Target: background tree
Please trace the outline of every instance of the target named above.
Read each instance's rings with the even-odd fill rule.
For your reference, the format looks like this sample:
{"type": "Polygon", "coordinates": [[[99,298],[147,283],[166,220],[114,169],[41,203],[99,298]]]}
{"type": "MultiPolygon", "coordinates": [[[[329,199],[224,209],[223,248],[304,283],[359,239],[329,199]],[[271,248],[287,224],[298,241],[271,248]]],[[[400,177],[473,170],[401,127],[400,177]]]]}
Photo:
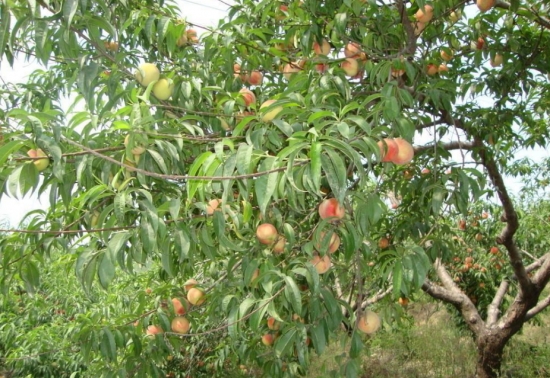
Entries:
{"type": "Polygon", "coordinates": [[[161,376],[166,356],[190,349],[201,336],[228,337],[218,347],[219,367],[231,352],[243,361],[255,360],[271,376],[295,375],[307,370],[310,348],[321,354],[331,337],[343,324],[349,332],[349,356],[340,373],[356,377],[365,333],[376,331],[380,317],[387,323],[400,311],[394,306],[371,307],[383,297],[393,302],[420,290],[457,308],[475,339],[478,350],[477,376],[497,376],[504,346],[523,324],[550,304],[550,297],[539,298],[550,277],[550,255],[536,243],[524,254],[515,237],[524,231],[505,179],[520,149],[547,146],[549,25],[547,4],[535,1],[478,0],[477,7],[462,1],[396,2],[311,0],[286,2],[237,1],[219,27],[197,36],[200,25],[187,25],[174,3],[145,1],[95,2],[71,1],[7,2],[1,5],[0,43],[4,64],[27,58],[40,62],[45,69],[35,71],[24,85],[6,87],[2,93],[1,178],[5,194],[19,196],[32,191],[49,194],[50,210],[35,213],[16,237],[1,239],[4,294],[14,279],[21,279],[29,292],[40,286],[40,262],[56,251],[71,257],[85,292],[92,297],[127,275],[155,277],[155,301],[139,293],[123,303],[124,313],[111,318],[108,311],[98,318],[80,317],[72,335],[86,364],[100,357],[104,376],[161,376]],[[486,309],[453,279],[451,268],[456,251],[467,250],[471,217],[484,217],[471,204],[491,194],[497,202],[487,215],[493,222],[482,237],[497,248],[507,275],[496,275],[497,289],[486,309]]]}

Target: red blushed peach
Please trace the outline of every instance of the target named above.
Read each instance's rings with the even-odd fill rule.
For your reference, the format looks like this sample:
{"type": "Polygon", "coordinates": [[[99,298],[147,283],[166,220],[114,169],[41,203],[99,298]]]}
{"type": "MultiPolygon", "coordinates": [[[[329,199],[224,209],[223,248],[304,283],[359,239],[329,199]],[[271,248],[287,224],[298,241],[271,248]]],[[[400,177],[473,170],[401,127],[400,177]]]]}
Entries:
{"type": "MultiPolygon", "coordinates": [[[[341,239],[340,238],[335,232],[333,232],[328,243],[329,244],[327,252],[330,253],[334,253],[339,247],[341,243],[341,239]]],[[[326,244],[326,242],[325,238],[328,234],[324,232],[321,232],[319,236],[319,240],[314,244],[314,246],[319,252],[322,248],[322,246],[326,244]]]]}
{"type": "Polygon", "coordinates": [[[272,334],[266,334],[262,336],[261,340],[264,345],[269,346],[273,345],[273,344],[275,340],[275,336],[272,334]]]}
{"type": "Polygon", "coordinates": [[[242,97],[243,97],[245,104],[246,107],[248,107],[252,104],[256,102],[256,97],[253,92],[246,88],[242,88],[239,92],[242,97]]]}
{"type": "Polygon", "coordinates": [[[439,72],[439,68],[437,65],[433,64],[429,64],[427,65],[427,69],[426,71],[429,76],[433,76],[437,74],[439,72]]]}
{"type": "Polygon", "coordinates": [[[344,50],[344,54],[346,58],[354,58],[359,57],[359,56],[361,52],[361,48],[359,44],[355,42],[350,42],[345,46],[344,50]]]}
{"type": "Polygon", "coordinates": [[[346,58],[343,62],[342,60],[341,66],[342,70],[347,74],[345,75],[352,77],[356,76],[359,72],[359,63],[357,59],[353,58],[346,58]]]}
{"type": "Polygon", "coordinates": [[[330,268],[331,266],[331,262],[330,258],[328,254],[322,257],[317,254],[315,254],[313,258],[310,262],[316,269],[318,273],[319,274],[323,274],[327,272],[330,268]]]}
{"type": "Polygon", "coordinates": [[[43,159],[37,159],[33,160],[33,162],[38,172],[45,170],[49,165],[49,159],[45,153],[40,149],[32,149],[27,152],[28,156],[32,158],[41,157],[46,157],[43,159]]]}
{"type": "Polygon", "coordinates": [[[251,72],[248,78],[248,84],[256,86],[261,85],[261,84],[263,80],[263,75],[260,71],[256,70],[255,70],[251,72]]]}
{"type": "Polygon", "coordinates": [[[395,138],[395,141],[398,147],[398,154],[394,157],[392,161],[394,164],[401,165],[407,164],[413,160],[414,154],[414,150],[412,146],[409,142],[402,138],[395,138]]]}
{"type": "Polygon", "coordinates": [[[188,29],[186,32],[186,35],[188,39],[191,44],[196,44],[200,41],[199,40],[196,30],[192,29],[188,29]]]}
{"type": "Polygon", "coordinates": [[[379,316],[375,313],[369,310],[365,310],[362,315],[357,325],[358,329],[362,332],[368,334],[372,334],[376,332],[380,328],[381,322],[379,316]]]}
{"type": "Polygon", "coordinates": [[[381,160],[383,162],[392,162],[395,157],[397,156],[398,152],[398,146],[394,138],[386,138],[377,142],[380,150],[381,160]]]}
{"type": "Polygon", "coordinates": [[[319,206],[319,214],[322,219],[340,219],[344,218],[345,214],[345,208],[340,204],[336,198],[331,198],[323,201],[319,206]]]}
{"type": "Polygon", "coordinates": [[[233,67],[234,73],[234,77],[236,78],[240,78],[241,80],[241,81],[245,82],[248,80],[248,76],[246,73],[242,73],[241,70],[241,65],[237,63],[235,63],[233,67]]]}
{"type": "Polygon", "coordinates": [[[171,323],[171,328],[173,332],[181,334],[187,334],[190,328],[190,324],[189,320],[184,317],[180,316],[178,316],[173,319],[171,323]]]}
{"type": "Polygon", "coordinates": [[[187,299],[191,304],[199,306],[200,305],[206,300],[204,291],[201,289],[194,287],[190,289],[189,290],[187,294],[187,299]]]}
{"type": "Polygon", "coordinates": [[[315,69],[318,73],[322,73],[326,72],[328,68],[328,64],[323,63],[319,63],[315,65],[315,69]]]}
{"type": "Polygon", "coordinates": [[[149,337],[153,338],[155,335],[164,333],[163,332],[163,329],[158,325],[151,325],[147,327],[146,331],[146,335],[149,337]]]}
{"type": "Polygon", "coordinates": [[[295,74],[300,72],[301,71],[300,62],[292,62],[284,65],[283,70],[283,75],[287,81],[291,79],[294,75],[295,74]]]}
{"type": "Polygon", "coordinates": [[[198,283],[195,279],[188,279],[184,284],[184,289],[187,293],[191,288],[195,287],[198,283]]]}
{"type": "Polygon", "coordinates": [[[433,17],[433,6],[427,4],[423,6],[425,7],[424,8],[420,8],[414,15],[415,19],[419,22],[426,23],[430,22],[433,17]]]}
{"type": "Polygon", "coordinates": [[[273,243],[277,240],[278,234],[276,228],[272,224],[268,223],[263,223],[265,224],[262,224],[257,227],[256,234],[257,238],[261,244],[265,244],[268,245],[273,243]]]}
{"type": "Polygon", "coordinates": [[[189,304],[184,300],[185,305],[177,298],[172,298],[173,307],[174,309],[174,313],[178,315],[184,315],[189,304]]]}
{"type": "Polygon", "coordinates": [[[267,320],[267,325],[270,330],[279,330],[280,328],[280,324],[275,318],[271,317],[270,316],[267,320]]]}
{"type": "Polygon", "coordinates": [[[329,43],[326,39],[323,39],[321,43],[320,43],[316,41],[313,43],[313,49],[315,53],[315,54],[320,55],[325,55],[325,56],[329,54],[331,49],[331,45],[329,43]]]}

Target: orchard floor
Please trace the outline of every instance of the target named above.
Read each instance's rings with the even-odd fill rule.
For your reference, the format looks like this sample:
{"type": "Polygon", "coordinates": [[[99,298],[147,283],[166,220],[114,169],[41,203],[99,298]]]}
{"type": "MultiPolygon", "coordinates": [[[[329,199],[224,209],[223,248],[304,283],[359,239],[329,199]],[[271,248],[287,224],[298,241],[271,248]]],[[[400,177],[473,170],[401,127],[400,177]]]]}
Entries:
{"type": "MultiPolygon", "coordinates": [[[[471,378],[474,370],[476,356],[473,341],[467,332],[458,330],[449,313],[442,305],[429,302],[425,303],[418,302],[409,304],[408,311],[414,318],[415,326],[403,331],[381,332],[372,337],[368,342],[367,355],[363,361],[361,378],[437,378],[471,378]]],[[[550,377],[550,311],[546,310],[540,317],[541,325],[527,324],[522,332],[510,341],[505,351],[502,377],[525,378],[550,377]]],[[[319,371],[330,371],[338,366],[332,357],[343,353],[344,349],[338,349],[338,343],[332,343],[329,350],[316,361],[312,361],[312,365],[321,366],[310,373],[307,378],[330,377],[319,371]]]]}

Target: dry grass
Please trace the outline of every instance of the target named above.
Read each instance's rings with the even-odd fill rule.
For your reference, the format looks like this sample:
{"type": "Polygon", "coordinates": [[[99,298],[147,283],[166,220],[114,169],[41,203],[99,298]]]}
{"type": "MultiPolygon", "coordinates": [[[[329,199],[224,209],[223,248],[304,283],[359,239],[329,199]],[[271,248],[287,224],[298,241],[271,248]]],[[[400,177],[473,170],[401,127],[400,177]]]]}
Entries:
{"type": "MultiPolygon", "coordinates": [[[[407,312],[414,318],[414,327],[403,327],[390,331],[385,330],[366,340],[368,345],[362,363],[362,378],[397,378],[401,377],[414,378],[468,378],[474,375],[476,357],[475,346],[469,333],[457,329],[450,315],[442,305],[430,302],[422,303],[418,302],[410,305],[407,312]]],[[[550,369],[547,364],[550,359],[550,333],[547,329],[550,325],[550,310],[540,316],[541,325],[527,324],[521,334],[513,338],[506,349],[503,364],[503,377],[523,378],[550,377],[550,369]]],[[[328,372],[336,370],[342,365],[333,357],[343,356],[348,347],[341,348],[339,343],[331,343],[327,352],[310,366],[321,366],[309,372],[308,378],[317,378],[333,376],[328,372]]]]}

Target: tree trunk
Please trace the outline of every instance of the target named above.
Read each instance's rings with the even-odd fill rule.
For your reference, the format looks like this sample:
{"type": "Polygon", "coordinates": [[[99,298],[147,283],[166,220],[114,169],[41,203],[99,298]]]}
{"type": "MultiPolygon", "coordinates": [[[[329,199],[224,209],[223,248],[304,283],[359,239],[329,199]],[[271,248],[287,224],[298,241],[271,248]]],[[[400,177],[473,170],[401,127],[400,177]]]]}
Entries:
{"type": "Polygon", "coordinates": [[[476,368],[476,378],[495,378],[499,376],[504,348],[509,338],[504,338],[498,335],[499,330],[489,331],[477,338],[476,342],[478,354],[476,368]]]}

